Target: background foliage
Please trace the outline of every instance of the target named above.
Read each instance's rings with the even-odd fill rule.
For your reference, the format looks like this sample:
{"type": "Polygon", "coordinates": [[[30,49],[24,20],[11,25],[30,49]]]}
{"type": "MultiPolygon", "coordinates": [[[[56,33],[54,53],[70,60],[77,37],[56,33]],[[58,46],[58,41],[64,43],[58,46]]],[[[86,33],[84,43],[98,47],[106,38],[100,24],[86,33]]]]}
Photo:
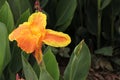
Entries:
{"type": "MultiPolygon", "coordinates": [[[[110,71],[115,71],[120,70],[120,40],[120,0],[39,0],[43,11],[46,13],[48,18],[47,21],[48,22],[47,27],[55,30],[62,31],[67,33],[71,36],[72,40],[72,42],[68,47],[69,50],[65,49],[56,49],[52,48],[50,50],[49,48],[47,53],[54,59],[53,55],[50,55],[50,53],[54,52],[55,56],[56,56],[60,55],[61,51],[62,50],[63,55],[64,54],[62,58],[61,57],[61,55],[58,59],[57,57],[58,63],[60,58],[61,59],[67,55],[67,56],[71,55],[70,61],[68,65],[69,66],[70,66],[71,61],[74,53],[74,49],[76,45],[80,46],[79,42],[83,39],[84,39],[85,43],[81,44],[84,46],[87,44],[90,50],[92,57],[92,63],[95,62],[97,67],[93,67],[97,69],[102,68],[106,68],[110,71]],[[107,66],[103,65],[106,60],[110,64],[106,65],[111,67],[105,67],[107,66]],[[97,63],[102,62],[102,66],[97,63]]],[[[30,55],[27,55],[18,48],[16,42],[12,42],[12,43],[8,41],[8,34],[20,24],[27,20],[30,14],[34,12],[35,11],[34,6],[34,4],[35,0],[0,0],[0,46],[0,58],[0,72],[1,78],[0,80],[15,80],[15,76],[17,73],[21,73],[20,76],[24,77],[23,71],[26,67],[23,66],[28,66],[33,73],[29,75],[34,75],[37,74],[37,79],[38,77],[39,76],[44,76],[44,74],[48,74],[48,71],[51,75],[55,74],[54,73],[54,70],[52,74],[49,68],[48,70],[49,67],[44,68],[44,66],[42,69],[44,73],[40,75],[39,74],[39,68],[35,62],[34,58],[30,55]],[[32,68],[30,67],[28,62],[26,62],[26,58],[30,63],[31,66],[32,64],[32,68]],[[23,57],[21,53],[25,55],[23,57]],[[33,70],[36,73],[34,74],[33,70]]],[[[55,76],[51,76],[57,80],[58,78],[56,76],[60,76],[59,71],[58,72],[56,68],[55,73],[58,73],[58,74],[55,76]]],[[[47,63],[46,59],[50,57],[45,56],[45,64],[43,65],[47,65],[51,63],[47,63]]],[[[64,75],[66,76],[69,74],[66,74],[69,69],[69,68],[68,66],[65,71],[64,75]]],[[[73,71],[74,75],[72,78],[76,80],[74,76],[76,76],[78,76],[74,74],[77,73],[73,71]]],[[[78,62],[76,62],[76,66],[78,64],[82,64],[82,61],[78,62]]],[[[87,64],[86,69],[89,70],[89,68],[90,64],[87,64]]],[[[83,57],[84,56],[87,55],[88,57],[91,57],[84,53],[83,57]]],[[[67,80],[68,77],[64,77],[65,80],[67,80]]],[[[91,61],[89,60],[91,59],[87,58],[88,62],[91,61]]],[[[28,76],[25,72],[25,77],[28,76]]],[[[56,67],[57,66],[57,62],[55,62],[56,67]]],[[[83,54],[79,55],[78,56],[82,56],[82,55],[83,54]]],[[[83,58],[82,57],[84,63],[84,57],[83,58]]],[[[30,73],[29,70],[27,73],[30,73]]],[[[84,74],[82,75],[86,75],[88,74],[84,74]]],[[[61,64],[60,62],[59,65],[61,64]]],[[[78,68],[81,69],[83,68],[78,68]]]]}

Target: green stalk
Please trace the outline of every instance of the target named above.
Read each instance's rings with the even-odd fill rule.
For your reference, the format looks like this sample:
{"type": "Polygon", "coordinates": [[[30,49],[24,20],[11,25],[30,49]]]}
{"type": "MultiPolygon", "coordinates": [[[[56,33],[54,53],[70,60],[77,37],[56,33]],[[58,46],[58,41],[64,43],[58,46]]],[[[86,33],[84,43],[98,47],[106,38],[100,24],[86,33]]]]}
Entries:
{"type": "Polygon", "coordinates": [[[83,19],[82,6],[83,2],[80,0],[78,0],[79,9],[80,15],[80,19],[81,23],[80,21],[82,28],[83,26],[83,19]]]}
{"type": "Polygon", "coordinates": [[[113,13],[113,9],[112,7],[112,11],[111,22],[111,44],[113,44],[114,36],[114,18],[115,18],[113,13]]]}
{"type": "Polygon", "coordinates": [[[113,44],[114,36],[114,17],[112,15],[111,27],[111,44],[113,44]]]}
{"type": "Polygon", "coordinates": [[[100,9],[101,4],[101,0],[98,0],[98,28],[97,41],[97,48],[100,48],[101,40],[101,7],[100,9]]]}

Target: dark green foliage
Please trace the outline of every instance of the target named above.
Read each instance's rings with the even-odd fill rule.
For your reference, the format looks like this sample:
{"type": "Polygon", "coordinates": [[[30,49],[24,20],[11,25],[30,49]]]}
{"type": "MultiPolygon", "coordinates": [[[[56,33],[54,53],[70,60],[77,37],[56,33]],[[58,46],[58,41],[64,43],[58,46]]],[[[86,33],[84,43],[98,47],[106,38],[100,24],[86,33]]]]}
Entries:
{"type": "MultiPolygon", "coordinates": [[[[59,31],[63,31],[67,33],[71,36],[72,40],[71,44],[67,47],[70,49],[69,55],[71,55],[70,61],[64,73],[64,79],[67,80],[81,80],[85,80],[90,66],[90,53],[88,49],[89,48],[92,53],[92,55],[100,55],[103,57],[108,57],[105,59],[109,59],[113,64],[112,63],[113,67],[115,63],[115,69],[113,70],[116,70],[116,66],[120,71],[119,65],[120,66],[120,34],[120,0],[38,0],[42,2],[40,2],[41,7],[44,13],[46,13],[47,17],[47,28],[51,28],[59,31]],[[79,45],[78,43],[82,40],[83,38],[85,42],[82,41],[79,45]],[[74,47],[78,44],[77,48],[74,47]],[[71,69],[72,73],[69,73],[71,69]],[[86,62],[85,64],[83,63],[86,62]]],[[[8,39],[8,34],[12,31],[22,23],[27,21],[29,16],[31,15],[31,13],[35,12],[34,5],[35,0],[0,0],[0,80],[15,80],[15,77],[17,73],[19,73],[21,77],[26,77],[26,79],[32,78],[42,80],[54,80],[59,80],[60,75],[58,62],[57,61],[50,48],[46,49],[43,59],[44,59],[44,65],[40,68],[39,66],[34,59],[32,55],[32,59],[24,52],[18,47],[16,42],[9,42],[8,39]],[[21,54],[25,54],[22,57],[21,54]],[[30,77],[28,76],[31,75],[30,77]]],[[[61,76],[62,80],[63,76],[61,76]]]]}

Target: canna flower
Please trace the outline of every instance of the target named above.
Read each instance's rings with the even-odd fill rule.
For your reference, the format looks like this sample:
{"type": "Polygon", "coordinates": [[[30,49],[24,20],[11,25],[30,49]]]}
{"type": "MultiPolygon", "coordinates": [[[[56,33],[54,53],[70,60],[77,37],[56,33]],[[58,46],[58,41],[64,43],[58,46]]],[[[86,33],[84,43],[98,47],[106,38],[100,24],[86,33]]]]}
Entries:
{"type": "Polygon", "coordinates": [[[47,18],[45,14],[41,12],[35,12],[37,13],[33,13],[28,19],[28,22],[24,22],[24,23],[19,25],[19,27],[14,30],[14,31],[10,33],[9,38],[10,41],[16,40],[18,47],[19,47],[28,54],[31,54],[32,53],[36,59],[39,65],[40,61],[41,63],[42,57],[42,49],[41,51],[42,45],[43,43],[49,45],[49,46],[58,47],[64,47],[68,45],[71,41],[71,37],[70,39],[69,35],[65,34],[64,33],[55,31],[50,29],[46,29],[46,24],[47,26],[46,20],[47,18]]]}

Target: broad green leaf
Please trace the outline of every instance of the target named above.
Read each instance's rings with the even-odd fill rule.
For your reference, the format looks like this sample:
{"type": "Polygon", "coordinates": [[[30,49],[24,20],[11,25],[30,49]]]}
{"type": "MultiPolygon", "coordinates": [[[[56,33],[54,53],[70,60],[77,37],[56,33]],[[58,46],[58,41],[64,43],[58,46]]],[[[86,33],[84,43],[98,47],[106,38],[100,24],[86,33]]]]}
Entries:
{"type": "Polygon", "coordinates": [[[112,0],[102,0],[101,5],[101,9],[103,9],[109,5],[111,1],[112,0]]]}
{"type": "MultiPolygon", "coordinates": [[[[46,69],[47,71],[54,80],[59,80],[59,69],[58,64],[55,57],[53,53],[52,53],[50,48],[48,48],[45,53],[43,57],[45,63],[46,69]]],[[[44,71],[46,70],[42,70],[44,71]]],[[[43,72],[45,73],[47,72],[43,72]]]]}
{"type": "Polygon", "coordinates": [[[43,66],[41,67],[40,68],[40,76],[39,80],[49,80],[47,79],[52,80],[56,80],[52,78],[52,77],[48,72],[44,66],[43,66]]]}
{"type": "Polygon", "coordinates": [[[0,0],[0,9],[2,7],[6,0],[0,0]]]}
{"type": "Polygon", "coordinates": [[[3,74],[0,76],[0,80],[5,80],[4,74],[3,74]]]}
{"type": "Polygon", "coordinates": [[[30,3],[30,1],[28,0],[11,0],[13,1],[9,0],[8,0],[8,4],[9,3],[14,16],[15,22],[19,19],[20,15],[27,10],[30,9],[31,12],[32,9],[30,3]]]}
{"type": "MultiPolygon", "coordinates": [[[[13,73],[9,70],[9,80],[15,80],[16,76],[17,73],[13,73]]],[[[4,77],[7,79],[8,79],[8,78],[4,77]]]]}
{"type": "Polygon", "coordinates": [[[72,54],[69,62],[65,70],[64,75],[64,80],[86,80],[86,78],[88,74],[90,66],[91,60],[90,52],[87,46],[84,41],[81,41],[75,48],[72,54]]]}
{"type": "Polygon", "coordinates": [[[21,51],[21,49],[17,47],[17,44],[13,44],[15,45],[10,45],[13,47],[12,54],[12,58],[10,64],[10,68],[12,73],[17,73],[19,70],[20,72],[20,70],[22,67],[22,63],[21,54],[24,55],[25,58],[28,58],[30,56],[28,55],[23,51],[21,51]]]}
{"type": "Polygon", "coordinates": [[[0,38],[1,36],[0,41],[0,46],[1,44],[0,49],[0,76],[3,70],[10,60],[10,56],[11,58],[10,54],[9,43],[8,39],[8,35],[6,27],[3,23],[0,22],[0,38]]]}
{"type": "Polygon", "coordinates": [[[29,9],[24,12],[24,13],[20,15],[20,17],[17,21],[16,27],[17,26],[22,23],[28,20],[28,18],[30,15],[30,10],[29,9]]]}
{"type": "Polygon", "coordinates": [[[112,56],[113,50],[114,49],[110,46],[111,47],[104,47],[95,51],[96,54],[100,54],[106,56],[112,56]]]}
{"type": "Polygon", "coordinates": [[[70,17],[67,21],[67,22],[62,25],[61,25],[55,30],[61,31],[65,31],[67,28],[71,23],[72,17],[70,17]]]}
{"type": "Polygon", "coordinates": [[[11,46],[12,59],[11,60],[10,64],[10,68],[13,73],[17,73],[22,67],[22,63],[21,54],[21,49],[18,48],[16,43],[13,43],[11,46]]]}
{"type": "MultiPolygon", "coordinates": [[[[63,25],[67,23],[66,27],[65,25],[64,27],[65,29],[63,31],[67,28],[70,24],[74,15],[74,13],[76,9],[77,4],[77,0],[60,0],[56,9],[56,11],[57,21],[56,26],[58,26],[62,27],[62,26],[59,25],[63,25]],[[69,22],[69,25],[68,24],[69,22]]],[[[59,27],[58,28],[59,30],[59,27]]]]}
{"type": "Polygon", "coordinates": [[[38,80],[37,76],[33,69],[26,59],[23,55],[21,55],[22,57],[23,68],[26,80],[38,80]]]}
{"type": "Polygon", "coordinates": [[[13,15],[10,8],[9,4],[7,2],[7,0],[0,10],[0,21],[2,22],[7,26],[8,32],[9,34],[14,28],[14,24],[13,15]]]}
{"type": "Polygon", "coordinates": [[[33,66],[34,71],[35,71],[37,76],[39,77],[40,75],[40,70],[39,66],[37,62],[35,62],[33,66]]]}
{"type": "Polygon", "coordinates": [[[4,62],[4,69],[9,62],[10,62],[11,58],[11,54],[10,49],[8,37],[7,36],[6,46],[6,50],[4,62]]]}

